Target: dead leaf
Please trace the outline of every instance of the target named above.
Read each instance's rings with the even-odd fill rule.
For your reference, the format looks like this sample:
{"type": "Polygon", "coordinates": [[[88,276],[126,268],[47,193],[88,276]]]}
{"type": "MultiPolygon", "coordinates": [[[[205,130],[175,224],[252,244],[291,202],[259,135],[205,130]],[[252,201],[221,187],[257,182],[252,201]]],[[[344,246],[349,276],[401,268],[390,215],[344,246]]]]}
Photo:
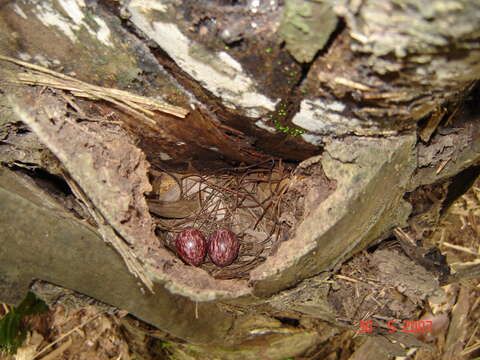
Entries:
{"type": "Polygon", "coordinates": [[[200,209],[200,205],[198,199],[187,200],[169,201],[165,201],[153,199],[149,199],[148,202],[149,208],[151,212],[158,216],[166,218],[173,218],[178,219],[185,218],[191,215],[196,212],[200,209]]]}

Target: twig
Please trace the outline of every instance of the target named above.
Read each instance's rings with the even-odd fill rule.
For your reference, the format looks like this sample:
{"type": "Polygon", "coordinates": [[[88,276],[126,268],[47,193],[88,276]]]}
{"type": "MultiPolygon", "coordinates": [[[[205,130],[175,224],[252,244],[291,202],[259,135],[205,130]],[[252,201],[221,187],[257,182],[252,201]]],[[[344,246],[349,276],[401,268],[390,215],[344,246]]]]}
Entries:
{"type": "Polygon", "coordinates": [[[50,360],[55,359],[58,357],[66,350],[70,347],[72,343],[72,339],[70,337],[66,342],[40,359],[41,360],[50,360]]]}
{"type": "Polygon", "coordinates": [[[43,348],[43,349],[36,353],[32,359],[33,360],[50,348],[80,328],[84,326],[104,313],[104,311],[102,311],[86,321],[67,332],[54,341],[43,348]]]}
{"type": "Polygon", "coordinates": [[[443,242],[443,244],[442,245],[447,247],[450,248],[467,253],[474,255],[479,256],[480,254],[477,252],[465,247],[453,244],[447,242],[443,242]]]}
{"type": "Polygon", "coordinates": [[[436,171],[436,175],[438,175],[444,168],[451,159],[452,158],[450,158],[446,160],[441,163],[439,167],[438,167],[436,171]]]}
{"type": "Polygon", "coordinates": [[[461,353],[462,356],[465,356],[476,350],[480,349],[480,341],[477,341],[475,344],[469,347],[465,347],[465,348],[461,353]]]}
{"type": "Polygon", "coordinates": [[[358,90],[365,91],[372,91],[374,90],[370,87],[360,83],[341,77],[337,77],[333,79],[336,83],[349,87],[354,88],[358,90]]]}
{"type": "Polygon", "coordinates": [[[86,83],[77,79],[41,66],[33,64],[5,56],[0,55],[0,60],[7,61],[39,73],[17,73],[14,82],[35,85],[40,85],[68,90],[78,96],[102,99],[114,103],[127,111],[135,114],[150,122],[155,121],[144,115],[152,116],[155,114],[146,107],[176,116],[181,118],[185,118],[189,111],[183,108],[167,104],[164,104],[149,98],[141,96],[122,90],[102,87],[86,83]]]}
{"type": "Polygon", "coordinates": [[[366,281],[353,278],[344,275],[338,274],[334,277],[355,283],[361,283],[369,285],[376,287],[377,287],[377,284],[366,281]]]}
{"type": "Polygon", "coordinates": [[[396,236],[398,239],[398,240],[402,241],[402,240],[410,244],[411,245],[416,247],[415,241],[413,240],[411,236],[402,230],[402,229],[398,227],[393,230],[393,231],[396,236]]]}
{"type": "Polygon", "coordinates": [[[359,282],[359,280],[349,277],[339,274],[338,274],[334,276],[340,279],[355,283],[359,282]]]}

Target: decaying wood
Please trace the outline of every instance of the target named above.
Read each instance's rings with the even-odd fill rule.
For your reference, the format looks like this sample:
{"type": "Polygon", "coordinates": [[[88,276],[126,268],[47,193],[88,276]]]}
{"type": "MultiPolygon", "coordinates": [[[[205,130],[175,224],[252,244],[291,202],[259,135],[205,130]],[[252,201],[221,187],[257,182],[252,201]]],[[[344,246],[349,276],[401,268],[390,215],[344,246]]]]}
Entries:
{"type": "MultiPolygon", "coordinates": [[[[338,328],[354,330],[356,321],[373,317],[380,321],[380,338],[366,342],[384,347],[390,355],[403,355],[402,347],[423,347],[422,341],[385,334],[387,319],[412,319],[431,297],[441,297],[440,284],[478,275],[478,266],[449,275],[444,259],[420,244],[456,196],[480,170],[480,135],[478,93],[480,46],[477,2],[467,0],[404,2],[374,0],[319,2],[296,0],[237,3],[165,1],[160,4],[142,1],[92,3],[77,0],[6,3],[0,10],[0,58],[3,64],[0,105],[0,150],[0,161],[8,166],[57,175],[77,204],[97,222],[97,230],[120,254],[129,268],[154,294],[141,295],[125,270],[121,278],[135,289],[129,298],[126,286],[104,291],[65,271],[50,277],[36,266],[39,275],[126,308],[174,335],[199,345],[177,346],[178,354],[195,357],[208,351],[223,359],[232,348],[207,349],[210,335],[222,346],[245,345],[244,359],[294,357],[319,344],[323,321],[338,328]],[[221,226],[235,228],[242,244],[239,261],[220,271],[208,262],[199,268],[184,265],[170,246],[171,238],[184,226],[197,226],[207,233],[221,226]],[[149,185],[165,174],[175,174],[178,196],[164,200],[165,190],[149,185]],[[380,246],[370,254],[363,251],[373,244],[380,246]],[[162,314],[152,314],[153,305],[162,307],[162,314]],[[302,326],[282,324],[282,317],[302,326]]],[[[451,354],[457,351],[456,337],[463,337],[461,320],[466,308],[465,294],[461,294],[448,341],[451,354]]],[[[12,205],[19,189],[4,181],[0,193],[13,212],[0,216],[2,222],[22,218],[12,205]]],[[[16,275],[7,269],[5,289],[25,282],[36,274],[16,275]]],[[[112,280],[118,268],[101,267],[103,275],[112,280]]],[[[21,226],[13,226],[21,239],[28,238],[21,226]]],[[[0,251],[6,265],[9,260],[5,245],[0,251]]],[[[32,204],[47,220],[52,215],[32,204]]],[[[4,242],[21,254],[11,238],[4,242]]],[[[63,230],[54,241],[64,245],[63,230]]],[[[28,209],[30,196],[22,201],[22,209],[28,209]]],[[[27,252],[22,260],[35,262],[27,252]]],[[[96,269],[85,269],[86,277],[96,269]]]]}
{"type": "Polygon", "coordinates": [[[456,304],[452,311],[452,319],[449,328],[446,344],[446,350],[442,358],[443,360],[452,359],[462,359],[463,357],[461,352],[465,341],[468,335],[466,331],[467,327],[469,308],[469,289],[465,287],[461,287],[458,291],[458,296],[456,304]]]}
{"type": "MultiPolygon", "coordinates": [[[[112,202],[112,196],[117,196],[121,202],[122,197],[118,195],[119,184],[115,179],[115,175],[108,174],[108,161],[115,161],[114,149],[112,148],[109,158],[102,160],[98,159],[98,155],[103,150],[94,148],[97,146],[102,147],[102,135],[96,135],[93,129],[80,128],[75,124],[60,118],[62,111],[62,106],[51,98],[41,95],[36,101],[43,104],[42,109],[30,113],[24,110],[24,106],[20,105],[12,99],[12,107],[21,119],[32,128],[40,139],[49,146],[65,167],[69,174],[66,179],[74,193],[85,206],[87,211],[95,220],[104,240],[112,244],[119,252],[134,275],[140,278],[147,288],[153,292],[153,284],[138,260],[126,243],[133,244],[137,241],[129,228],[120,229],[118,225],[128,219],[134,223],[140,219],[127,215],[128,203],[123,205],[112,202]],[[111,195],[106,194],[106,186],[103,190],[98,188],[96,180],[89,184],[89,173],[93,174],[100,165],[103,170],[103,178],[100,182],[108,183],[108,187],[112,190],[111,195]],[[94,194],[93,187],[102,192],[100,198],[108,196],[99,201],[99,196],[94,194]],[[115,213],[106,211],[107,207],[116,207],[119,211],[115,213]],[[77,149],[85,149],[81,155],[77,157],[77,149]],[[123,239],[115,233],[122,234],[123,239]],[[113,195],[116,191],[117,195],[113,195]]],[[[136,159],[121,158],[124,176],[135,178],[135,168],[145,171],[145,167],[141,163],[141,155],[136,159]]],[[[148,189],[147,185],[137,181],[135,185],[141,193],[148,189]]],[[[122,143],[121,147],[123,151],[128,147],[128,143],[122,143]]],[[[121,186],[123,191],[127,190],[127,186],[121,186]]],[[[137,212],[142,206],[137,205],[137,212]]],[[[149,227],[147,222],[147,232],[149,227]]]]}
{"type": "Polygon", "coordinates": [[[152,199],[148,201],[150,212],[161,217],[170,218],[175,218],[179,219],[188,217],[199,210],[200,205],[198,200],[194,199],[190,200],[166,201],[152,199]]]}
{"type": "Polygon", "coordinates": [[[18,73],[12,74],[12,79],[8,80],[21,84],[37,85],[66,90],[70,91],[77,96],[89,98],[94,100],[99,99],[109,101],[137,117],[145,121],[146,125],[157,125],[150,117],[154,115],[151,110],[158,110],[178,117],[183,118],[188,114],[188,110],[178,107],[170,105],[162,104],[157,101],[128,92],[116,89],[100,87],[86,83],[70,76],[65,75],[37,65],[16,59],[4,56],[0,56],[0,60],[8,61],[34,71],[33,73],[18,73]]]}
{"type": "Polygon", "coordinates": [[[0,285],[2,300],[9,303],[17,303],[21,301],[34,279],[40,278],[52,283],[62,285],[125,310],[146,321],[174,335],[196,343],[212,343],[218,338],[222,343],[233,323],[233,316],[220,311],[217,304],[209,303],[198,303],[172,293],[155,283],[154,293],[143,291],[138,279],[129,272],[124,261],[113,247],[106,244],[93,226],[75,217],[31,179],[8,169],[0,168],[0,198],[2,206],[0,213],[0,224],[4,230],[5,238],[9,240],[9,251],[4,245],[0,250],[0,285]],[[200,320],[195,319],[196,312],[200,320]],[[20,273],[17,269],[25,270],[20,273]]]}

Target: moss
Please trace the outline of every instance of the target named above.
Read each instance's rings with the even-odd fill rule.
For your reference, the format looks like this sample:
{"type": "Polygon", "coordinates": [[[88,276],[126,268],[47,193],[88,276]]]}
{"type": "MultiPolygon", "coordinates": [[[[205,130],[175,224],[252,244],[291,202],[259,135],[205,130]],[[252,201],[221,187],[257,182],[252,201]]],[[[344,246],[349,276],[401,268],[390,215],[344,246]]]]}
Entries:
{"type": "MultiPolygon", "coordinates": [[[[274,126],[277,130],[282,132],[288,135],[295,136],[301,135],[301,134],[305,133],[305,130],[294,128],[289,126],[283,125],[282,124],[281,120],[273,115],[274,114],[270,114],[266,116],[273,121],[274,126]]],[[[285,118],[288,114],[287,108],[288,104],[284,102],[283,102],[279,104],[279,108],[276,112],[275,115],[279,117],[285,118]]]]}
{"type": "Polygon", "coordinates": [[[306,131],[299,129],[288,126],[286,126],[282,125],[278,119],[273,119],[273,122],[276,129],[288,135],[295,136],[301,135],[302,134],[306,131]]]}
{"type": "Polygon", "coordinates": [[[124,89],[128,87],[137,77],[140,71],[138,68],[133,67],[133,68],[128,69],[128,68],[123,71],[119,72],[116,77],[116,80],[119,87],[124,89]]]}
{"type": "Polygon", "coordinates": [[[305,0],[286,0],[281,23],[279,30],[279,34],[286,43],[286,48],[295,59],[299,62],[308,62],[312,61],[316,53],[324,47],[328,40],[331,34],[336,28],[338,19],[329,4],[325,2],[313,2],[305,0]]]}
{"type": "Polygon", "coordinates": [[[26,316],[48,311],[48,306],[32,292],[28,292],[26,296],[18,307],[14,307],[5,315],[0,320],[0,352],[11,354],[15,354],[17,350],[22,344],[26,337],[27,331],[28,330],[23,323],[22,319],[26,316]]]}

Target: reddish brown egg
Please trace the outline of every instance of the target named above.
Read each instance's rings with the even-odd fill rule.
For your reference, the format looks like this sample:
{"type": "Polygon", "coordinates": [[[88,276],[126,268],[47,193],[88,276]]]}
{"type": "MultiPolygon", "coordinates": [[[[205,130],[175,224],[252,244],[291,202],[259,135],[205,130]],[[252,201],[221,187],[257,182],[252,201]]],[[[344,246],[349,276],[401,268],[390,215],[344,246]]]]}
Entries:
{"type": "Polygon", "coordinates": [[[237,258],[239,250],[240,245],[237,239],[235,234],[231,231],[227,229],[219,229],[212,234],[209,238],[208,243],[208,252],[209,256],[213,263],[219,266],[226,266],[231,264],[237,258]]]}
{"type": "Polygon", "coordinates": [[[191,228],[187,228],[180,233],[177,237],[175,242],[175,246],[178,254],[180,258],[190,265],[197,266],[201,265],[206,255],[207,250],[207,246],[206,241],[203,235],[199,230],[191,228]]]}

